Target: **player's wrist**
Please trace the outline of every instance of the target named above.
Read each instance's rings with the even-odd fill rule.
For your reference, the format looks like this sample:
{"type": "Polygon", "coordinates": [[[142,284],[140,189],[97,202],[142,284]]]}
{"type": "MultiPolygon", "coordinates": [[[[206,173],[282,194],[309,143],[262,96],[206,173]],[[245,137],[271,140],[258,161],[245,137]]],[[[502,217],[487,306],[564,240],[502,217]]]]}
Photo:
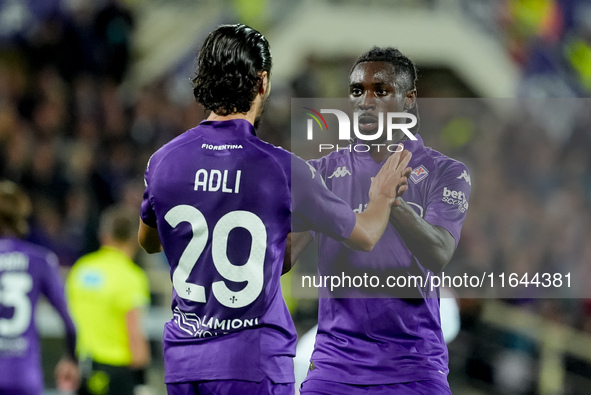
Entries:
{"type": "Polygon", "coordinates": [[[385,194],[377,194],[372,197],[374,198],[370,197],[370,204],[379,205],[386,205],[390,207],[394,204],[395,198],[396,197],[392,197],[385,194]]]}

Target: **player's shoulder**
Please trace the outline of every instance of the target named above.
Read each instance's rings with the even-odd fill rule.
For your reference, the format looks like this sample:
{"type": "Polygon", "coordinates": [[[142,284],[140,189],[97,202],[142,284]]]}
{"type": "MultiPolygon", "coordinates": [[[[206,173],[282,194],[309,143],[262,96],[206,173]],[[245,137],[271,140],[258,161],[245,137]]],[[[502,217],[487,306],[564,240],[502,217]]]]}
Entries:
{"type": "Polygon", "coordinates": [[[67,282],[71,282],[78,278],[78,274],[86,268],[90,264],[95,261],[94,257],[97,251],[88,253],[80,257],[75,261],[70,270],[68,275],[67,282]]]}
{"type": "Polygon", "coordinates": [[[277,165],[289,179],[291,173],[301,166],[305,165],[305,161],[293,153],[283,148],[264,141],[257,138],[256,140],[252,140],[252,144],[260,150],[260,154],[256,155],[262,158],[266,157],[277,165]]]}
{"type": "Polygon", "coordinates": [[[118,263],[121,258],[118,255],[114,254],[108,249],[102,247],[97,250],[85,254],[78,258],[72,267],[70,274],[74,277],[79,273],[89,270],[98,271],[104,274],[112,271],[117,268],[122,276],[124,272],[118,263]],[[109,270],[112,265],[113,270],[109,270]]]}
{"type": "Polygon", "coordinates": [[[273,158],[282,163],[289,163],[293,155],[291,152],[283,148],[284,147],[277,146],[268,142],[264,141],[257,137],[249,140],[250,145],[251,145],[259,151],[261,155],[266,155],[273,158]]]}
{"type": "Polygon", "coordinates": [[[144,289],[149,289],[149,279],[146,272],[137,264],[131,261],[129,268],[129,274],[138,287],[144,289]]]}
{"type": "Polygon", "coordinates": [[[96,273],[103,277],[108,278],[116,284],[128,284],[132,281],[135,283],[145,275],[142,269],[138,266],[123,252],[114,248],[102,246],[98,250],[85,254],[76,261],[70,272],[69,278],[73,281],[86,281],[83,277],[85,273],[89,272],[96,273]]]}
{"type": "Polygon", "coordinates": [[[18,240],[14,240],[19,244],[23,251],[27,252],[30,256],[35,257],[42,259],[53,259],[57,260],[56,254],[50,249],[35,243],[29,241],[17,239],[18,240]]]}
{"type": "Polygon", "coordinates": [[[91,265],[105,263],[117,263],[123,260],[124,261],[126,257],[123,252],[120,252],[114,248],[102,246],[100,248],[94,251],[85,254],[80,257],[74,264],[74,268],[91,265]]]}
{"type": "Polygon", "coordinates": [[[438,177],[442,175],[449,172],[459,172],[461,173],[466,172],[468,175],[469,173],[467,166],[461,161],[446,155],[430,147],[424,147],[424,157],[425,165],[427,166],[437,173],[438,177]]]}
{"type": "Polygon", "coordinates": [[[54,252],[47,248],[43,246],[36,244],[32,242],[20,239],[11,239],[11,252],[15,252],[25,254],[29,259],[29,263],[34,262],[40,264],[47,264],[51,266],[58,266],[59,262],[57,256],[54,252]]]}
{"type": "Polygon", "coordinates": [[[141,266],[139,266],[133,259],[126,257],[121,260],[121,266],[129,276],[140,280],[147,279],[147,275],[141,266]]]}
{"type": "Polygon", "coordinates": [[[197,130],[200,127],[198,126],[188,130],[164,144],[164,145],[154,152],[149,161],[148,166],[152,165],[156,165],[170,154],[173,152],[186,145],[199,139],[199,134],[193,132],[197,130]]]}

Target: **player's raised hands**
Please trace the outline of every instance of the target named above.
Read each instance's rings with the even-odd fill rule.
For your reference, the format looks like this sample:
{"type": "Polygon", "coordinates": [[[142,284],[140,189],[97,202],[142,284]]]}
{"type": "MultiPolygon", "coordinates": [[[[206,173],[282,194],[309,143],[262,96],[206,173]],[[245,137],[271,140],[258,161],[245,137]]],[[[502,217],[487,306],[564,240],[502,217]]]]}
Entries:
{"type": "Polygon", "coordinates": [[[406,150],[396,152],[389,157],[376,176],[372,179],[372,183],[369,192],[369,197],[371,201],[382,196],[386,197],[390,203],[396,205],[396,198],[401,197],[408,188],[408,177],[410,176],[411,168],[407,166],[412,157],[412,153],[406,150]]]}
{"type": "MultiPolygon", "coordinates": [[[[398,199],[402,197],[408,188],[408,179],[412,171],[412,167],[406,167],[402,172],[402,176],[398,187],[397,194],[397,199],[394,200],[393,206],[397,206],[401,205],[401,199],[398,199]]],[[[400,163],[405,160],[407,155],[409,157],[407,162],[405,162],[407,166],[413,154],[408,151],[404,150],[401,154],[400,163]]]]}

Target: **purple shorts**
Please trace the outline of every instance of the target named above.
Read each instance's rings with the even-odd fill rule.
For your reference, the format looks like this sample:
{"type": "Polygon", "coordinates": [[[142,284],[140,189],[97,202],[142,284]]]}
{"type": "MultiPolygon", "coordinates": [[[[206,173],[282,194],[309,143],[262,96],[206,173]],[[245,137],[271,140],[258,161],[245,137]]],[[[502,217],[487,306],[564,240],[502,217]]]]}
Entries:
{"type": "Polygon", "coordinates": [[[273,383],[269,378],[265,378],[262,382],[254,382],[238,380],[224,380],[204,381],[166,384],[168,395],[226,395],[230,394],[257,395],[294,395],[295,391],[294,383],[278,384],[273,383]]]}
{"type": "Polygon", "coordinates": [[[313,379],[304,382],[300,389],[300,395],[332,395],[336,394],[359,395],[451,395],[451,391],[449,387],[443,383],[436,380],[426,380],[413,382],[379,385],[356,385],[313,379]]]}

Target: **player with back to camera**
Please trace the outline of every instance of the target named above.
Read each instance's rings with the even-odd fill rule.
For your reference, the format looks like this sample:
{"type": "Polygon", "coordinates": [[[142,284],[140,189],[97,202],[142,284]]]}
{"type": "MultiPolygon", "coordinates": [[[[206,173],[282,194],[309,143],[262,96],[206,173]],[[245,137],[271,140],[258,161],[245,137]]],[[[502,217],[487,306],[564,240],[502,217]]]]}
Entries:
{"type": "Polygon", "coordinates": [[[377,175],[369,191],[369,203],[365,213],[356,215],[347,204],[328,191],[313,169],[291,153],[262,141],[255,134],[269,94],[272,61],[268,41],[257,31],[244,25],[222,25],[208,35],[198,55],[197,76],[193,79],[195,98],[210,112],[207,119],[165,145],[150,158],[145,174],[146,190],[141,208],[140,243],[148,252],[164,251],[169,261],[173,286],[173,318],[165,324],[163,344],[167,390],[169,394],[294,394],[293,357],[295,353],[296,332],[280,290],[280,277],[290,230],[314,229],[358,249],[370,250],[380,238],[395,197],[406,188],[407,165],[410,155],[401,160],[401,153],[392,156],[377,175]]]}
{"type": "Polygon", "coordinates": [[[44,389],[41,365],[41,352],[35,320],[35,309],[40,296],[44,295],[60,315],[65,327],[67,354],[59,361],[55,371],[58,388],[64,391],[73,391],[78,387],[79,375],[75,357],[76,334],[74,325],[69,315],[65,298],[63,282],[59,273],[57,256],[46,249],[23,240],[28,231],[27,219],[31,213],[31,203],[28,197],[20,187],[11,181],[0,181],[0,394],[41,395],[44,389]]]}
{"type": "Polygon", "coordinates": [[[134,212],[123,206],[114,205],[101,212],[99,230],[100,248],[79,258],[73,266],[66,281],[66,291],[72,314],[78,330],[78,356],[81,362],[83,380],[80,390],[80,395],[133,395],[136,388],[145,384],[145,372],[151,360],[149,342],[143,329],[142,318],[150,303],[149,282],[145,272],[133,260],[139,247],[136,236],[139,220],[134,212]]]}
{"type": "MultiPolygon", "coordinates": [[[[329,294],[325,288],[319,291],[318,331],[307,377],[301,388],[302,395],[344,394],[451,394],[448,382],[448,354],[441,328],[439,297],[439,288],[430,289],[427,283],[402,290],[392,289],[393,294],[384,294],[385,298],[375,298],[375,292],[385,289],[340,290],[341,294],[329,294]]],[[[387,228],[382,238],[371,252],[352,251],[319,234],[319,275],[339,272],[354,274],[368,272],[385,282],[388,275],[428,277],[433,274],[439,274],[450,260],[457,246],[468,206],[471,180],[465,165],[425,146],[415,127],[412,131],[416,140],[410,139],[401,129],[394,132],[390,144],[402,143],[413,154],[410,164],[413,169],[407,189],[391,209],[387,228]]],[[[417,75],[414,63],[396,49],[375,47],[359,57],[351,70],[349,78],[349,95],[353,110],[359,112],[358,131],[364,135],[375,135],[379,126],[378,117],[388,112],[410,112],[418,118],[416,82],[417,75]]],[[[328,188],[355,208],[364,207],[371,177],[375,175],[391,152],[373,145],[369,153],[362,150],[341,150],[309,162],[325,180],[328,188]],[[330,177],[338,170],[345,168],[351,174],[347,177],[330,177]]],[[[310,241],[312,237],[308,232],[292,235],[292,260],[310,241]]],[[[362,137],[351,144],[364,144],[362,137]]],[[[386,132],[383,138],[370,144],[385,142],[386,132]]]]}

